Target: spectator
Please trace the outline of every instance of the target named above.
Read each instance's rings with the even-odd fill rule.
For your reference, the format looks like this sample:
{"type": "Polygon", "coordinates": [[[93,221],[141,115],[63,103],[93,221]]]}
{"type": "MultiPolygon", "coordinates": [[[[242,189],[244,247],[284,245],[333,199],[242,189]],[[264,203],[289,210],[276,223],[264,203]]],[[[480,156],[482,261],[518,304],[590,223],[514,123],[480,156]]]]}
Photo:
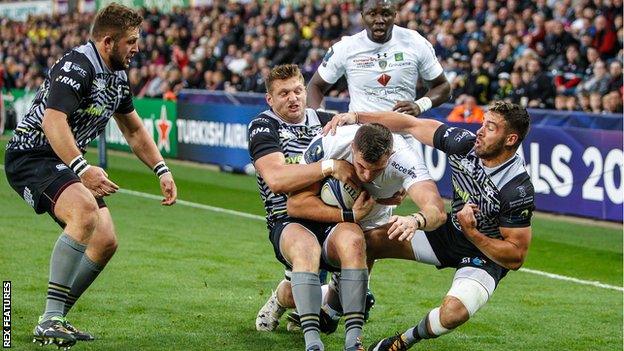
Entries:
{"type": "Polygon", "coordinates": [[[557,93],[562,94],[569,94],[574,92],[575,88],[582,80],[582,73],[585,67],[579,54],[578,48],[575,45],[567,47],[565,60],[561,66],[561,68],[555,76],[554,81],[557,93]]]}
{"type": "Polygon", "coordinates": [[[609,85],[611,81],[611,78],[607,72],[606,65],[603,61],[600,60],[593,64],[593,75],[583,82],[578,86],[577,91],[582,92],[597,92],[604,95],[609,91],[609,85]]]}
{"type": "Polygon", "coordinates": [[[602,96],[600,93],[594,92],[596,93],[591,93],[589,97],[590,101],[590,104],[591,112],[597,114],[602,113],[602,96]]]}
{"type": "Polygon", "coordinates": [[[593,26],[589,30],[593,35],[592,46],[598,49],[599,52],[603,58],[607,58],[611,57],[615,54],[616,50],[616,34],[612,27],[610,23],[608,23],[606,17],[602,15],[600,15],[595,18],[593,26]]]}
{"type": "Polygon", "coordinates": [[[483,66],[484,61],[482,53],[476,52],[472,57],[470,62],[471,70],[467,77],[464,89],[464,93],[474,97],[477,101],[478,104],[485,105],[490,101],[489,91],[490,79],[488,74],[485,70],[483,66]]]}
{"type": "Polygon", "coordinates": [[[618,60],[613,60],[609,65],[609,73],[611,77],[608,88],[609,91],[617,91],[621,92],[623,83],[622,66],[622,62],[618,60]]]}
{"type": "Polygon", "coordinates": [[[513,90],[513,86],[510,81],[510,73],[503,72],[498,74],[498,80],[495,93],[493,98],[496,100],[505,100],[511,97],[513,90]]]}
{"type": "Polygon", "coordinates": [[[617,91],[613,91],[602,97],[603,113],[611,113],[613,114],[618,113],[621,115],[623,111],[622,104],[622,97],[617,91]]]}
{"type": "Polygon", "coordinates": [[[462,95],[457,99],[459,103],[451,112],[447,118],[449,122],[477,123],[482,123],[483,121],[484,112],[482,108],[478,106],[474,97],[467,95],[462,95]]]}

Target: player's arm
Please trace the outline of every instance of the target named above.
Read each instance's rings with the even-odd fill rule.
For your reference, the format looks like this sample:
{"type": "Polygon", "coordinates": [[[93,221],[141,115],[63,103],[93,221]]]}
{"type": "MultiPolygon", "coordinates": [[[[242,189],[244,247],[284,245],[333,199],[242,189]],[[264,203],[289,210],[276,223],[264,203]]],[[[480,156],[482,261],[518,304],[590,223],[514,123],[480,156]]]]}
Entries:
{"type": "Polygon", "coordinates": [[[118,126],[124,137],[127,141],[133,152],[138,158],[158,175],[160,180],[161,191],[165,197],[162,202],[163,205],[171,205],[175,203],[177,196],[177,189],[171,173],[165,163],[152,137],[145,128],[140,117],[134,109],[128,113],[116,113],[114,116],[118,126]]]}
{"type": "Polygon", "coordinates": [[[351,210],[344,210],[325,204],[318,195],[320,191],[321,185],[319,181],[307,187],[289,194],[287,201],[287,210],[290,217],[305,219],[318,222],[333,223],[348,221],[357,222],[361,221],[373,208],[375,202],[366,191],[362,191],[356,200],[351,210]]]}
{"type": "Polygon", "coordinates": [[[389,222],[391,226],[388,231],[389,239],[397,238],[399,241],[406,240],[411,240],[416,230],[425,230],[430,231],[436,229],[446,221],[447,217],[442,199],[433,180],[424,180],[415,183],[408,188],[407,193],[415,204],[419,207],[419,211],[413,214],[406,216],[392,216],[389,222]]]}
{"type": "Polygon", "coordinates": [[[416,117],[430,109],[438,106],[446,102],[450,99],[452,88],[443,72],[432,80],[429,81],[425,80],[425,85],[429,88],[426,94],[421,98],[415,101],[398,101],[393,108],[393,111],[408,114],[416,117]]]}
{"type": "Polygon", "coordinates": [[[328,176],[332,176],[355,187],[353,180],[357,178],[352,166],[348,162],[341,160],[314,160],[305,164],[288,164],[280,146],[278,133],[267,118],[260,118],[251,122],[249,130],[249,152],[257,172],[262,177],[273,193],[289,193],[309,186],[328,176]]]}
{"type": "Polygon", "coordinates": [[[476,223],[475,212],[479,212],[477,206],[471,203],[467,203],[462,210],[457,213],[457,217],[465,236],[482,252],[488,257],[501,266],[511,270],[518,270],[524,262],[531,241],[532,233],[530,226],[524,227],[499,227],[503,240],[489,237],[481,233],[476,227],[476,223]]]}
{"type": "Polygon", "coordinates": [[[57,62],[50,71],[50,86],[48,94],[47,107],[42,118],[42,128],[55,154],[79,176],[83,184],[91,191],[94,196],[105,196],[114,193],[119,187],[109,179],[105,171],[99,167],[88,165],[76,143],[75,139],[68,122],[68,117],[78,108],[83,97],[87,95],[92,77],[89,66],[76,60],[74,56],[69,56],[75,61],[70,61],[65,57],[57,62]]]}
{"type": "Polygon", "coordinates": [[[315,73],[308,84],[307,89],[307,106],[314,109],[321,107],[325,94],[329,89],[333,85],[322,79],[318,72],[315,73]]]}
{"type": "Polygon", "coordinates": [[[314,109],[321,107],[325,94],[338,79],[345,74],[345,66],[346,60],[344,57],[344,53],[346,49],[345,44],[341,41],[332,46],[325,55],[321,64],[308,84],[307,89],[307,106],[314,109]]]}

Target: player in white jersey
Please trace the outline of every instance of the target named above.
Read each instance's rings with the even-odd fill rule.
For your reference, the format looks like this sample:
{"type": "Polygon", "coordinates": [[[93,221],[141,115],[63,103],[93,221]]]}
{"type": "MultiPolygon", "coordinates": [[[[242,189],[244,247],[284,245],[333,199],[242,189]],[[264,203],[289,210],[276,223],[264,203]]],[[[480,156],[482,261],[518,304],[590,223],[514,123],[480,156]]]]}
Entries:
{"type": "Polygon", "coordinates": [[[332,46],[308,85],[308,106],[315,108],[320,107],[325,93],[342,75],[347,79],[350,98],[349,111],[387,111],[392,110],[417,116],[429,109],[448,101],[451,94],[451,88],[437,59],[432,45],[416,31],[394,25],[397,9],[393,2],[386,0],[369,0],[364,4],[361,15],[366,29],[352,36],[346,36],[332,46]],[[416,101],[416,87],[419,79],[423,80],[428,88],[427,94],[416,101]]]}
{"type": "MultiPolygon", "coordinates": [[[[398,217],[392,217],[392,207],[382,204],[403,188],[420,209],[416,215],[419,229],[433,230],[446,221],[442,199],[422,160],[401,136],[391,134],[387,127],[374,123],[361,126],[352,126],[338,129],[336,135],[320,136],[313,140],[304,154],[302,162],[309,163],[321,161],[325,159],[343,159],[352,163],[363,188],[378,202],[370,213],[359,222],[365,234],[366,239],[386,236],[408,242],[412,239],[413,231],[409,233],[402,227],[395,223],[398,217]]],[[[337,208],[326,205],[318,196],[321,183],[317,183],[291,194],[287,206],[289,216],[320,222],[331,222],[347,217],[337,208]]],[[[343,296],[341,285],[334,274],[323,307],[322,314],[326,315],[324,332],[334,332],[341,314],[346,316],[346,326],[350,324],[350,318],[338,300],[338,295],[343,296]]],[[[367,263],[370,270],[376,256],[370,255],[367,248],[367,263]]],[[[326,248],[330,253],[332,248],[326,248]]]]}

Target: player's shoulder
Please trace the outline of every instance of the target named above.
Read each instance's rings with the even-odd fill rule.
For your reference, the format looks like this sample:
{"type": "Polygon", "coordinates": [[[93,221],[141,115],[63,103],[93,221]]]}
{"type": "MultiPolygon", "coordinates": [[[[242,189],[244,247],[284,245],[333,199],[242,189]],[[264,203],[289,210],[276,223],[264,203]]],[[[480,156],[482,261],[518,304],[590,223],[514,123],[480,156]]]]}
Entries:
{"type": "Polygon", "coordinates": [[[58,73],[68,74],[82,78],[87,78],[88,76],[93,74],[94,69],[93,65],[90,61],[87,56],[82,53],[75,50],[76,49],[72,49],[67,52],[60,58],[56,61],[51,70],[58,73]]]}
{"type": "Polygon", "coordinates": [[[272,129],[279,129],[279,122],[275,118],[271,116],[271,110],[267,110],[260,113],[249,122],[248,129],[252,129],[254,127],[266,127],[272,129]]]}
{"type": "Polygon", "coordinates": [[[348,35],[342,36],[340,40],[333,44],[334,51],[338,51],[348,53],[354,49],[361,48],[366,39],[366,31],[364,30],[359,32],[352,35],[348,35]]]}
{"type": "Polygon", "coordinates": [[[534,188],[530,176],[526,170],[524,163],[524,161],[520,155],[515,155],[508,169],[503,176],[507,178],[500,181],[505,184],[500,189],[499,193],[502,200],[509,202],[512,204],[525,204],[534,200],[534,188]]]}

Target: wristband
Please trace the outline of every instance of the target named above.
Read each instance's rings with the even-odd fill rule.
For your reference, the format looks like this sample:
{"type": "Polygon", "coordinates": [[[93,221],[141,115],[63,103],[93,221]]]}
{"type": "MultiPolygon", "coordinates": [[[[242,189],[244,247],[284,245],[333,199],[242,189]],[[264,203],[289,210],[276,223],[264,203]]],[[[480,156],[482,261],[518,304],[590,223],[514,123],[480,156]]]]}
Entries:
{"type": "Polygon", "coordinates": [[[76,157],[70,162],[69,166],[79,177],[83,175],[90,167],[83,155],[80,155],[76,157]]]}
{"type": "Polygon", "coordinates": [[[343,209],[342,212],[342,218],[343,222],[348,222],[355,223],[355,218],[354,213],[352,210],[348,209],[347,210],[343,209]]]}
{"type": "Polygon", "coordinates": [[[154,173],[160,178],[165,174],[168,173],[170,173],[170,170],[166,165],[164,161],[161,161],[157,163],[153,168],[154,173]]]}
{"type": "Polygon", "coordinates": [[[334,165],[335,161],[332,159],[328,160],[325,160],[321,161],[321,169],[323,177],[327,177],[332,175],[334,170],[334,165]]]}
{"type": "Polygon", "coordinates": [[[410,216],[414,217],[418,224],[418,229],[424,229],[427,225],[427,221],[425,217],[422,212],[418,212],[413,214],[410,216]],[[420,219],[416,216],[420,216],[421,219],[422,217],[422,223],[420,219]]]}
{"type": "Polygon", "coordinates": [[[432,100],[428,97],[425,96],[415,101],[415,104],[418,105],[421,114],[431,109],[433,105],[432,100]]]}

